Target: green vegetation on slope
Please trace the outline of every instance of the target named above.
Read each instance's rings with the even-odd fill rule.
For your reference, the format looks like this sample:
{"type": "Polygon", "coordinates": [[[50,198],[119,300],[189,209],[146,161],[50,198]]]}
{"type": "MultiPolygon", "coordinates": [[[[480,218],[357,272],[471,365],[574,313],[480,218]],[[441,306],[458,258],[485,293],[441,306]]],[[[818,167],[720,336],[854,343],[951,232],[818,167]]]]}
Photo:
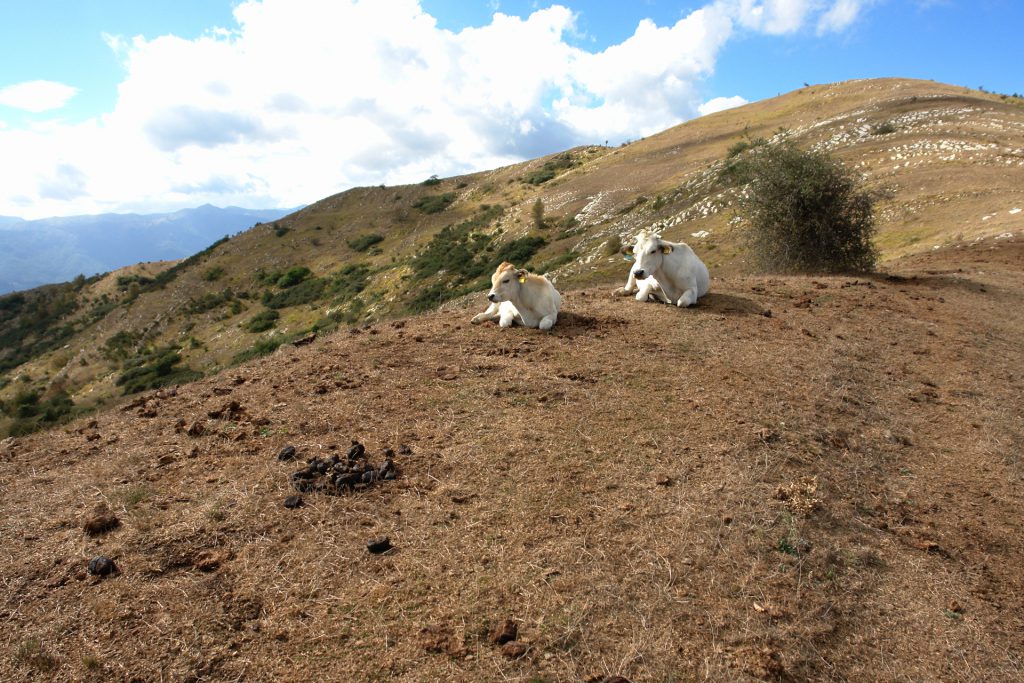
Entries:
{"type": "Polygon", "coordinates": [[[276,325],[280,315],[277,310],[265,309],[259,313],[243,325],[243,329],[249,332],[256,333],[262,332],[271,329],[276,325]]]}
{"type": "Polygon", "coordinates": [[[15,368],[30,359],[61,346],[91,321],[90,319],[73,323],[65,318],[79,309],[78,290],[72,283],[58,285],[52,285],[25,292],[18,292],[0,297],[0,372],[15,368]]]}
{"type": "Polygon", "coordinates": [[[217,308],[225,304],[235,300],[235,293],[229,288],[216,292],[208,292],[197,298],[191,299],[186,306],[186,311],[191,314],[200,314],[217,308]]]}
{"type": "Polygon", "coordinates": [[[232,365],[236,365],[261,356],[270,354],[277,350],[280,346],[289,341],[289,338],[285,335],[276,335],[257,342],[251,347],[236,354],[232,357],[232,365]]]}
{"type": "Polygon", "coordinates": [[[747,192],[740,197],[740,208],[749,223],[746,240],[753,256],[764,270],[780,272],[868,272],[874,269],[877,253],[872,243],[874,231],[873,196],[862,188],[858,177],[827,153],[801,150],[789,141],[772,145],[753,145],[737,151],[725,171],[726,177],[747,185],[747,192]]]}
{"type": "Polygon", "coordinates": [[[200,263],[215,252],[217,248],[226,243],[230,238],[226,236],[215,242],[205,249],[187,258],[180,261],[173,266],[163,271],[150,280],[148,279],[142,291],[151,291],[162,288],[174,280],[183,272],[200,263]]]}
{"type": "Polygon", "coordinates": [[[123,387],[123,394],[130,394],[170,385],[188,382],[202,377],[202,373],[186,366],[178,367],[181,363],[180,348],[174,345],[149,349],[126,361],[124,365],[124,371],[116,381],[116,385],[123,387]]]}
{"type": "Polygon", "coordinates": [[[547,242],[546,238],[535,235],[528,235],[500,245],[493,244],[498,233],[481,232],[504,212],[501,206],[484,205],[475,216],[458,224],[447,226],[435,235],[428,244],[411,262],[414,280],[421,283],[415,289],[415,295],[408,303],[410,310],[419,312],[430,309],[445,301],[487,287],[489,276],[500,263],[508,261],[524,267],[547,242]]]}
{"type": "Polygon", "coordinates": [[[427,214],[431,214],[438,213],[444,210],[455,201],[457,195],[453,192],[449,192],[439,195],[426,195],[413,203],[413,208],[416,208],[427,214]]]}
{"type": "Polygon", "coordinates": [[[530,173],[524,178],[525,182],[532,185],[540,185],[552,179],[562,172],[576,165],[570,153],[563,153],[544,163],[541,168],[530,173]]]}
{"type": "Polygon", "coordinates": [[[38,391],[30,389],[20,389],[9,402],[0,402],[0,412],[14,419],[8,427],[8,435],[19,436],[52,426],[72,417],[75,411],[75,405],[65,390],[59,388],[51,392],[44,400],[38,391]]]}
{"type": "Polygon", "coordinates": [[[357,237],[346,242],[349,247],[355,251],[360,252],[365,252],[372,246],[384,240],[384,236],[380,234],[365,234],[357,237]]]}
{"type": "Polygon", "coordinates": [[[268,308],[277,309],[306,304],[320,299],[328,282],[321,278],[312,278],[304,280],[299,284],[290,287],[278,292],[265,291],[263,296],[262,301],[268,308]]]}

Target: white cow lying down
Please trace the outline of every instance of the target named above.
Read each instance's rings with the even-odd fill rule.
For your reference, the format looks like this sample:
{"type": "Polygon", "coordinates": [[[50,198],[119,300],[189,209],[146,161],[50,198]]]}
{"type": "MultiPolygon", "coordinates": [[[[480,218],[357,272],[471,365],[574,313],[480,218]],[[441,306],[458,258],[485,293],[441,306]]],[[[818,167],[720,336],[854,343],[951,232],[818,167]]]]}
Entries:
{"type": "Polygon", "coordinates": [[[485,311],[473,317],[471,321],[474,324],[497,319],[501,327],[510,327],[513,323],[548,331],[556,323],[561,301],[561,296],[548,279],[542,276],[529,273],[522,269],[517,270],[511,263],[503,262],[492,275],[492,286],[487,298],[491,303],[485,311]]]}
{"type": "Polygon", "coordinates": [[[709,291],[710,281],[708,269],[687,244],[663,241],[659,234],[642,231],[637,237],[631,251],[636,260],[630,271],[629,281],[623,290],[630,286],[630,280],[636,287],[636,281],[656,278],[655,282],[646,289],[641,284],[637,296],[638,300],[645,301],[649,295],[667,303],[673,303],[680,307],[689,307],[709,291]]]}

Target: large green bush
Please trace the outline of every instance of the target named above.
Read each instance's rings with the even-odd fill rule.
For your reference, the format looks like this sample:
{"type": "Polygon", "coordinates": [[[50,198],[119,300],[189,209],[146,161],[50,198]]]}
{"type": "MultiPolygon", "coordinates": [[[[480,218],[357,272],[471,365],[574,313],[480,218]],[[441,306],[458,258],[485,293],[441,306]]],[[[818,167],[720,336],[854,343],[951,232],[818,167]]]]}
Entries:
{"type": "Polygon", "coordinates": [[[485,228],[503,214],[502,205],[483,205],[475,216],[458,224],[447,226],[434,236],[424,249],[414,257],[411,263],[416,279],[422,279],[443,271],[459,279],[467,279],[480,276],[487,267],[475,261],[477,254],[483,254],[495,236],[477,231],[485,228]]]}
{"type": "Polygon", "coordinates": [[[38,392],[34,390],[23,390],[18,392],[13,401],[13,413],[15,417],[22,418],[33,417],[39,413],[39,403],[40,397],[38,392]]]}
{"type": "Polygon", "coordinates": [[[507,261],[521,267],[525,267],[539,250],[547,244],[547,240],[540,236],[525,236],[502,245],[492,257],[483,261],[484,265],[483,274],[490,276],[500,263],[507,261]]]}
{"type": "Polygon", "coordinates": [[[748,223],[746,241],[758,265],[769,272],[868,272],[874,269],[878,254],[871,240],[875,230],[873,213],[874,199],[861,185],[859,177],[825,152],[805,151],[788,142],[753,147],[734,157],[726,170],[730,180],[748,185],[740,201],[740,208],[748,223]]]}
{"type": "Polygon", "coordinates": [[[262,303],[270,309],[278,309],[311,303],[326,298],[339,302],[353,298],[367,286],[370,273],[369,267],[364,264],[348,264],[331,276],[324,278],[307,278],[310,272],[307,267],[294,268],[283,274],[263,274],[258,276],[265,280],[269,278],[276,278],[275,283],[286,288],[279,291],[266,290],[262,297],[262,303]],[[293,284],[292,273],[297,273],[303,278],[297,284],[293,284]]]}
{"type": "Polygon", "coordinates": [[[222,278],[226,271],[223,267],[219,266],[215,266],[204,273],[203,279],[210,282],[216,281],[222,278]]]}
{"type": "Polygon", "coordinates": [[[183,271],[197,264],[210,255],[219,247],[229,241],[229,237],[225,236],[215,242],[205,249],[191,256],[180,261],[173,266],[161,272],[151,279],[142,277],[138,277],[139,284],[143,286],[143,291],[150,291],[162,288],[175,279],[183,271]]]}

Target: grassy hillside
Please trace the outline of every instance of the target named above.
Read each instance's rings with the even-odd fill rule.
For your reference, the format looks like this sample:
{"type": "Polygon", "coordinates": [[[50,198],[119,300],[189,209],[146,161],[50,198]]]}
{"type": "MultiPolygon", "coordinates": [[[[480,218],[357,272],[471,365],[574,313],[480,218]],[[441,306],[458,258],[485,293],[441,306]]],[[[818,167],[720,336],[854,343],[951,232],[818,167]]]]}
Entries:
{"type": "Polygon", "coordinates": [[[26,353],[6,357],[25,361],[4,370],[0,396],[6,408],[2,428],[29,429],[41,419],[38,414],[18,419],[18,399],[35,394],[41,402],[67,395],[82,410],[125,392],[221,370],[306,334],[426,310],[482,288],[486,271],[504,258],[551,274],[561,288],[603,283],[622,277],[623,266],[612,247],[642,227],[658,225],[667,238],[688,241],[718,277],[749,271],[737,237],[740,227],[733,210],[735,190],[716,181],[729,150],[744,140],[789,138],[804,146],[826,149],[863,173],[869,186],[888,198],[880,203],[878,244],[885,260],[1021,228],[1024,203],[1024,108],[1020,100],[931,82],[887,79],[807,87],[782,96],[702,118],[618,148],[583,147],[493,171],[399,187],[357,188],[325,199],[279,221],[257,227],[157,273],[121,272],[70,289],[68,311],[25,324],[18,306],[0,298],[3,334],[26,353]],[[540,199],[544,220],[535,220],[540,199]]]}
{"type": "Polygon", "coordinates": [[[0,533],[5,540],[0,600],[0,673],[4,680],[87,681],[125,680],[622,682],[715,681],[1017,681],[1024,675],[1024,526],[1022,337],[1024,328],[1024,240],[1014,236],[943,248],[893,262],[888,277],[724,277],[698,307],[685,310],[610,296],[605,288],[566,289],[561,319],[551,332],[468,325],[479,300],[328,337],[178,388],[144,392],[127,404],[58,429],[0,442],[0,533]],[[352,438],[365,444],[367,462],[380,467],[391,450],[397,476],[364,485],[315,488],[327,478],[308,474],[307,460],[345,463],[352,438]],[[118,572],[101,578],[87,569],[101,555],[114,561],[118,572]],[[384,535],[393,549],[373,555],[366,544],[384,535]],[[298,459],[279,459],[289,445],[298,459]]]}

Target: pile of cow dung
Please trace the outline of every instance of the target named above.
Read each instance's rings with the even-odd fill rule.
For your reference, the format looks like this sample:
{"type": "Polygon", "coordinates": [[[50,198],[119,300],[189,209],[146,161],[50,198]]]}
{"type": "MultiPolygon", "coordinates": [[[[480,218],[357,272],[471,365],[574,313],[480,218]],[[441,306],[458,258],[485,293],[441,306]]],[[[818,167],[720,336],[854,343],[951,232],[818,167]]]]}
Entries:
{"type": "MultiPolygon", "coordinates": [[[[400,474],[394,460],[395,454],[391,448],[383,449],[384,460],[377,466],[369,460],[364,444],[354,439],[344,458],[336,453],[324,458],[315,457],[307,461],[307,465],[304,469],[291,473],[290,478],[293,487],[300,493],[321,493],[336,495],[364,490],[379,482],[394,480],[400,474]]],[[[295,459],[297,450],[292,446],[286,446],[277,456],[279,460],[286,461],[295,459]]],[[[411,450],[405,445],[399,449],[404,454],[410,454],[411,450]]]]}

